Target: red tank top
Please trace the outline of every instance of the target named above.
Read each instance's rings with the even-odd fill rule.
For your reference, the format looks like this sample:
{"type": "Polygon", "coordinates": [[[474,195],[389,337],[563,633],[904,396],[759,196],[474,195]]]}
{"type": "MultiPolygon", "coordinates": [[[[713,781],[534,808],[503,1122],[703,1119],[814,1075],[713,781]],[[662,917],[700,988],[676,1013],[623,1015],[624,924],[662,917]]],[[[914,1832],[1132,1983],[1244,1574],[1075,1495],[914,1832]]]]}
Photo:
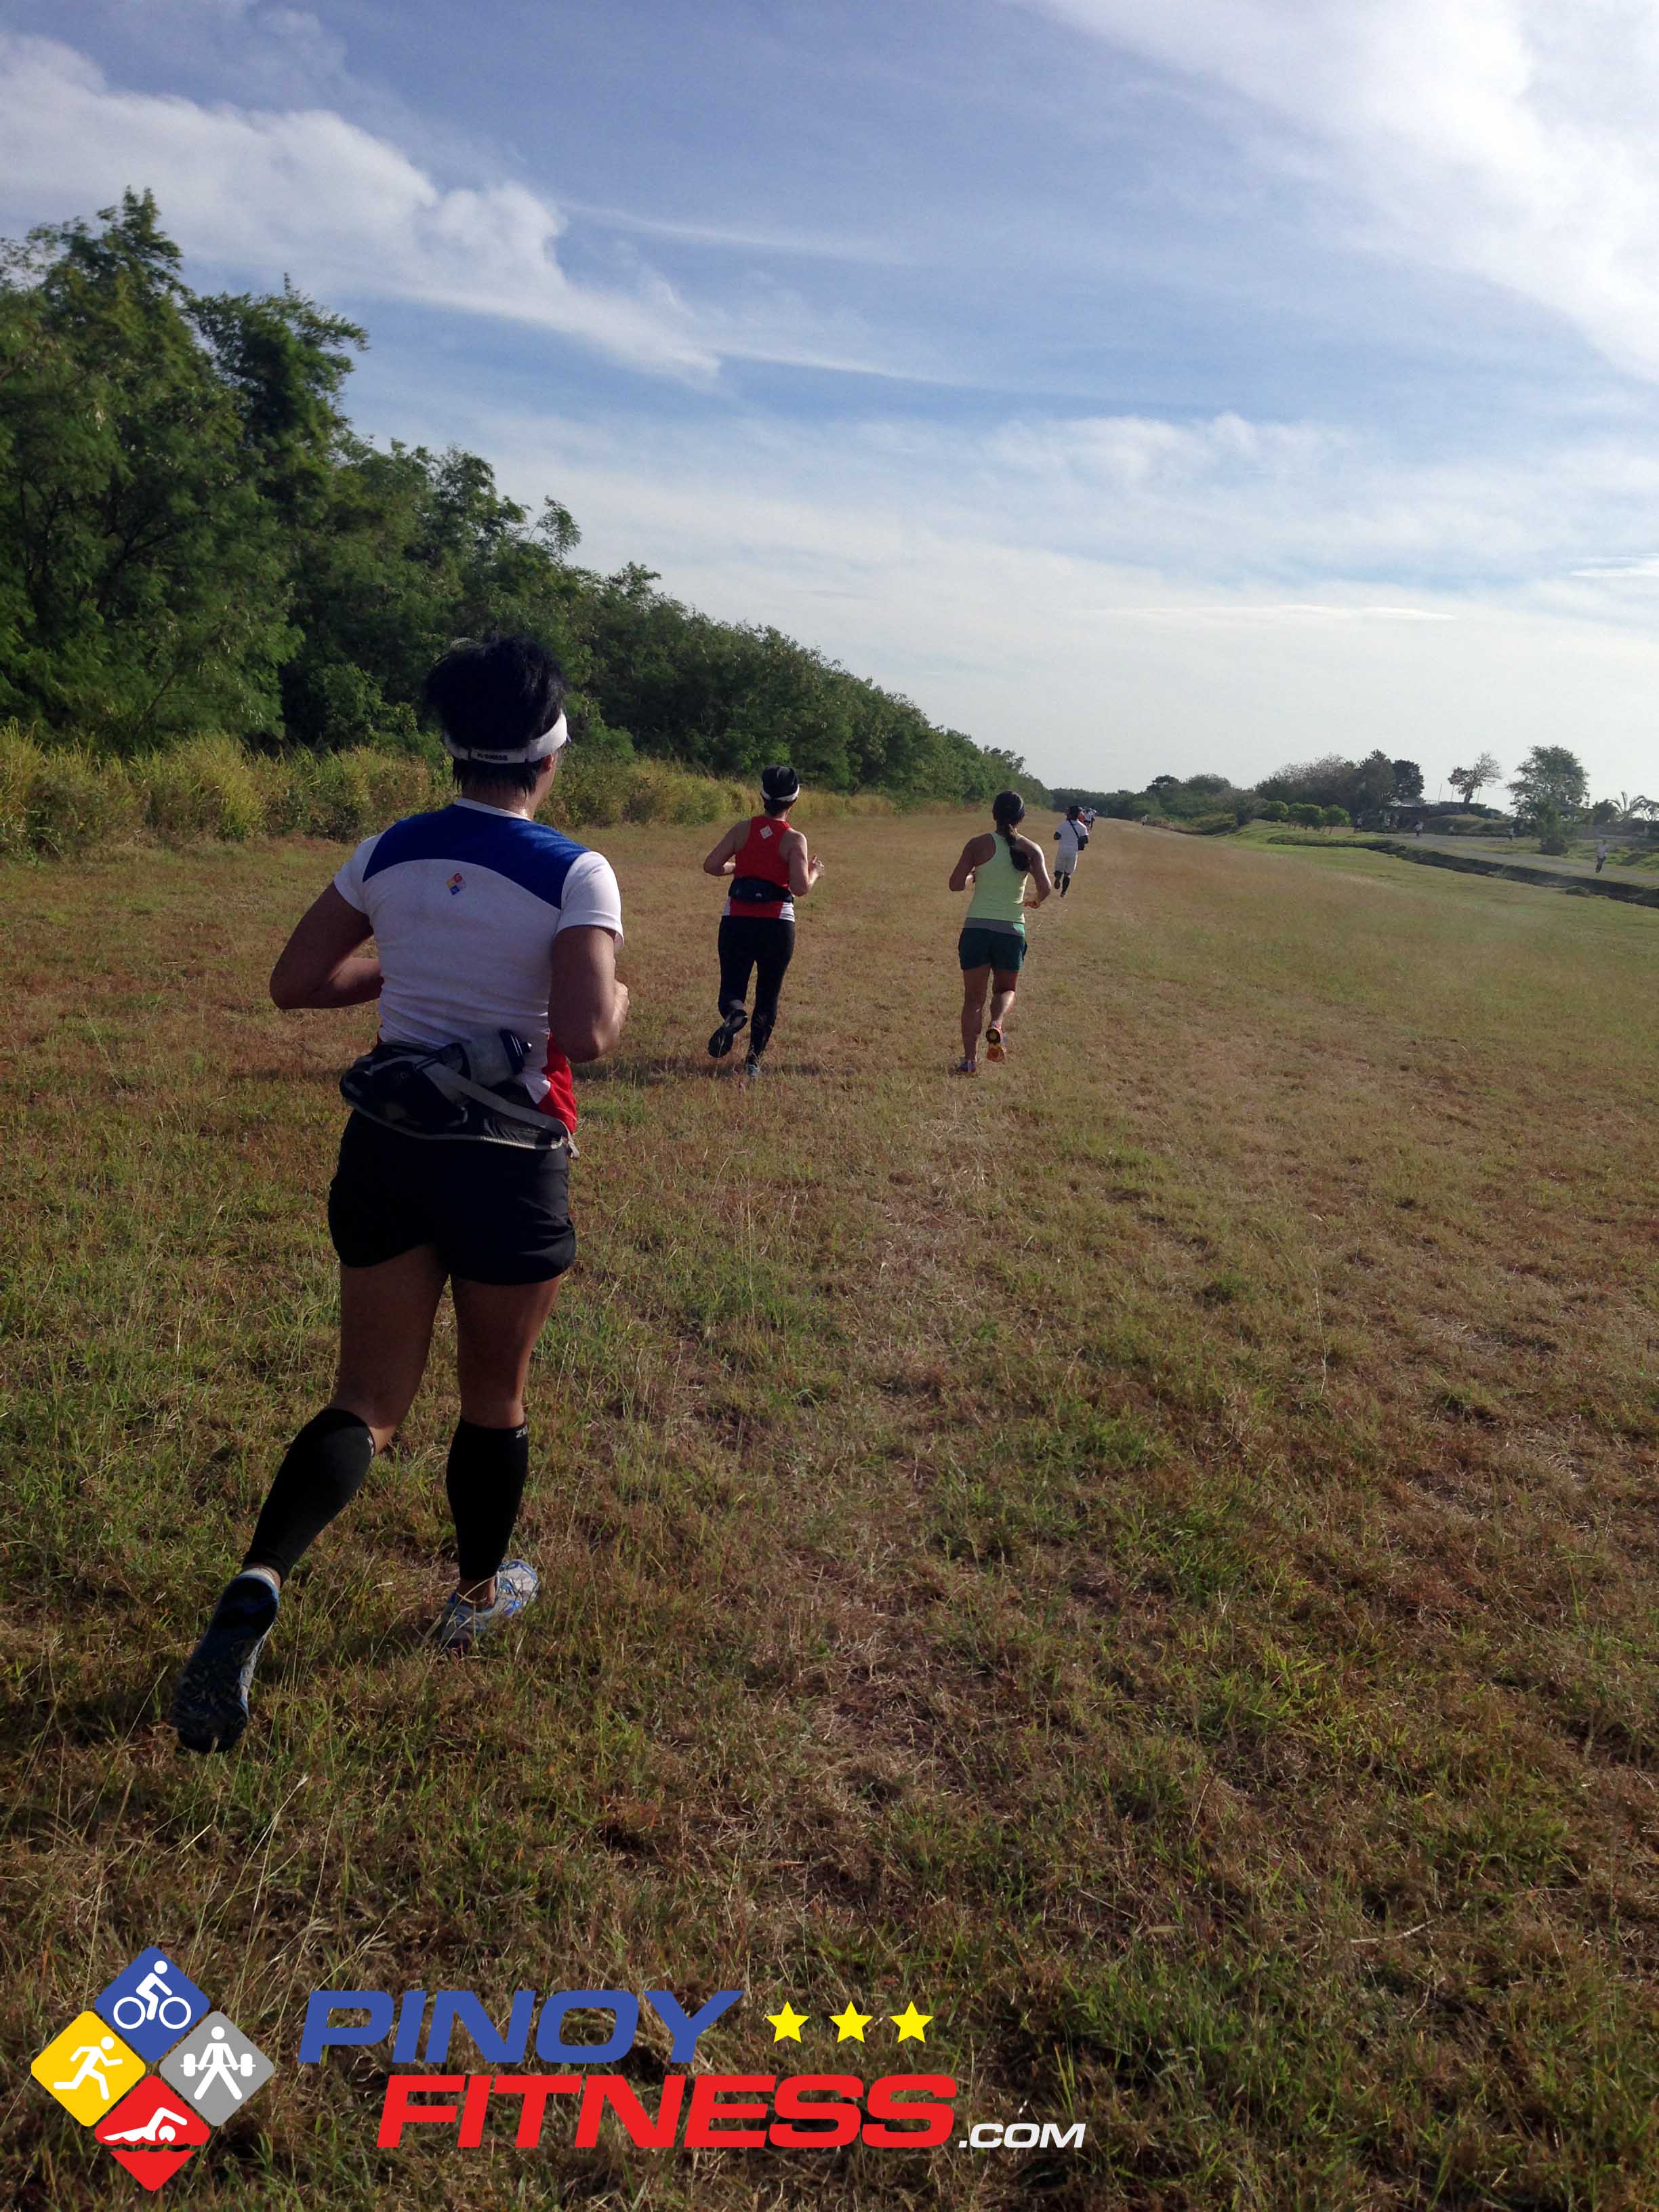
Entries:
{"type": "Polygon", "coordinates": [[[788,860],[781,847],[790,825],[780,819],[763,816],[751,817],[745,839],[735,854],[732,889],[725,910],[727,915],[759,919],[793,919],[793,912],[788,860]],[[776,896],[769,898],[757,894],[762,884],[775,887],[776,896]]]}

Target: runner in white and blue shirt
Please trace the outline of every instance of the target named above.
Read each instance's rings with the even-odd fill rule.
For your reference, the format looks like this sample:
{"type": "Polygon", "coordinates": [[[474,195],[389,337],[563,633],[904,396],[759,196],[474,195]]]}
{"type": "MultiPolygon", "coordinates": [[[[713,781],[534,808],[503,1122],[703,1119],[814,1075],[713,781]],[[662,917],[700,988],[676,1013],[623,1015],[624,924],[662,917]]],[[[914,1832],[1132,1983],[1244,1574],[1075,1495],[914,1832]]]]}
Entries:
{"type": "Polygon", "coordinates": [[[560,931],[571,927],[600,927],[619,942],[623,934],[620,890],[610,862],[554,828],[463,796],[441,811],[408,817],[361,843],[333,879],[344,902],[367,916],[380,949],[380,1040],[436,1046],[495,1029],[513,1031],[532,1048],[520,1082],[534,1103],[574,1130],[578,1114],[568,1059],[550,1039],[549,956],[560,931]]]}
{"type": "Polygon", "coordinates": [[[530,1463],[524,1401],[531,1355],[575,1250],[567,1186],[576,1108],[570,1061],[599,1059],[618,1041],[629,1003],[614,964],[622,933],[621,896],[608,861],[533,817],[550,791],[566,737],[563,674],[545,650],[527,639],[493,638],[451,648],[428,680],[461,793],[449,806],[402,820],[360,845],[294,930],[271,976],[271,998],[284,1009],[379,1004],[379,1039],[341,1081],[352,1107],[329,1197],[329,1228],[340,1262],[341,1347],[333,1398],[293,1439],[263,1506],[240,1573],[228,1584],[179,1681],[172,1714],[183,1744],[199,1752],[230,1748],[247,1727],[249,1686],[287,1578],[307,1548],[349,1502],[406,1416],[422,1377],[445,1285],[454,1300],[460,1412],[446,1469],[459,1575],[433,1632],[440,1650],[460,1654],[531,1601],[539,1584],[527,1560],[506,1559],[530,1463]]]}

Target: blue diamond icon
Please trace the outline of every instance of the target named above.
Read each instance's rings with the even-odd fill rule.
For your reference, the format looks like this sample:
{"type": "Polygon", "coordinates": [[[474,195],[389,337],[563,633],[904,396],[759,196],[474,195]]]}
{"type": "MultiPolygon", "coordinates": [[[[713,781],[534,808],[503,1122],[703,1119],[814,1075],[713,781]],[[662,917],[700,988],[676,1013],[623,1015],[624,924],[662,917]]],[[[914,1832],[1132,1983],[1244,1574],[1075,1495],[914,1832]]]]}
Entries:
{"type": "Polygon", "coordinates": [[[92,2009],[117,2032],[147,2063],[153,2063],[182,2038],[210,2008],[207,1996],[160,1949],[146,1948],[92,2001],[92,2009]]]}

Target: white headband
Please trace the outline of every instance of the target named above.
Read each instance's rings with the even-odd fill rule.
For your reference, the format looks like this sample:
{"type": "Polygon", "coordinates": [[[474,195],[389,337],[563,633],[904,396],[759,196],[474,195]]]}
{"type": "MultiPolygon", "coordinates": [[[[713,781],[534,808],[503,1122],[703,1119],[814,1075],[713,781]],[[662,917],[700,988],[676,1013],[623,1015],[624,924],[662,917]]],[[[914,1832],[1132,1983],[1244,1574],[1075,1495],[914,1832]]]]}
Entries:
{"type": "Polygon", "coordinates": [[[563,711],[548,730],[526,745],[510,748],[489,748],[462,745],[445,735],[442,740],[446,751],[453,759],[471,763],[510,766],[538,763],[561,750],[568,740],[568,732],[563,711]]]}

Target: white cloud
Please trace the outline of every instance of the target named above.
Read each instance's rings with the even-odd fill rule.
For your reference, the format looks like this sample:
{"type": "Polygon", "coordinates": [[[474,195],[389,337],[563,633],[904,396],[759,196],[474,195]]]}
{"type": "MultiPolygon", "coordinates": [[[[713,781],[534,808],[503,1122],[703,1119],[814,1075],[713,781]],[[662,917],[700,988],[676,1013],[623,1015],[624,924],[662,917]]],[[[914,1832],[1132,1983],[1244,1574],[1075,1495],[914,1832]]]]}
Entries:
{"type": "MultiPolygon", "coordinates": [[[[724,357],[745,357],[881,373],[861,324],[847,313],[821,314],[785,287],[759,286],[722,306],[695,307],[646,265],[636,263],[628,288],[606,289],[573,280],[557,258],[566,216],[538,193],[516,182],[446,189],[392,142],[324,107],[276,112],[115,89],[89,60],[55,40],[0,35],[0,142],[6,150],[0,192],[8,213],[26,222],[112,202],[126,185],[155,191],[167,228],[196,262],[252,272],[269,283],[290,268],[310,291],[342,300],[392,299],[554,330],[652,371],[708,378],[724,357]]],[[[298,37],[313,20],[298,16],[289,29],[298,37]]]]}
{"type": "Polygon", "coordinates": [[[1376,242],[1442,268],[1485,278],[1565,317],[1613,362],[1644,376],[1659,375],[1659,142],[1652,125],[1659,95],[1659,11],[1651,0],[1022,0],[1164,66],[1227,89],[1243,102],[1240,129],[1272,125],[1279,155],[1308,161],[1310,206],[1334,190],[1346,207],[1364,211],[1376,242]]]}

